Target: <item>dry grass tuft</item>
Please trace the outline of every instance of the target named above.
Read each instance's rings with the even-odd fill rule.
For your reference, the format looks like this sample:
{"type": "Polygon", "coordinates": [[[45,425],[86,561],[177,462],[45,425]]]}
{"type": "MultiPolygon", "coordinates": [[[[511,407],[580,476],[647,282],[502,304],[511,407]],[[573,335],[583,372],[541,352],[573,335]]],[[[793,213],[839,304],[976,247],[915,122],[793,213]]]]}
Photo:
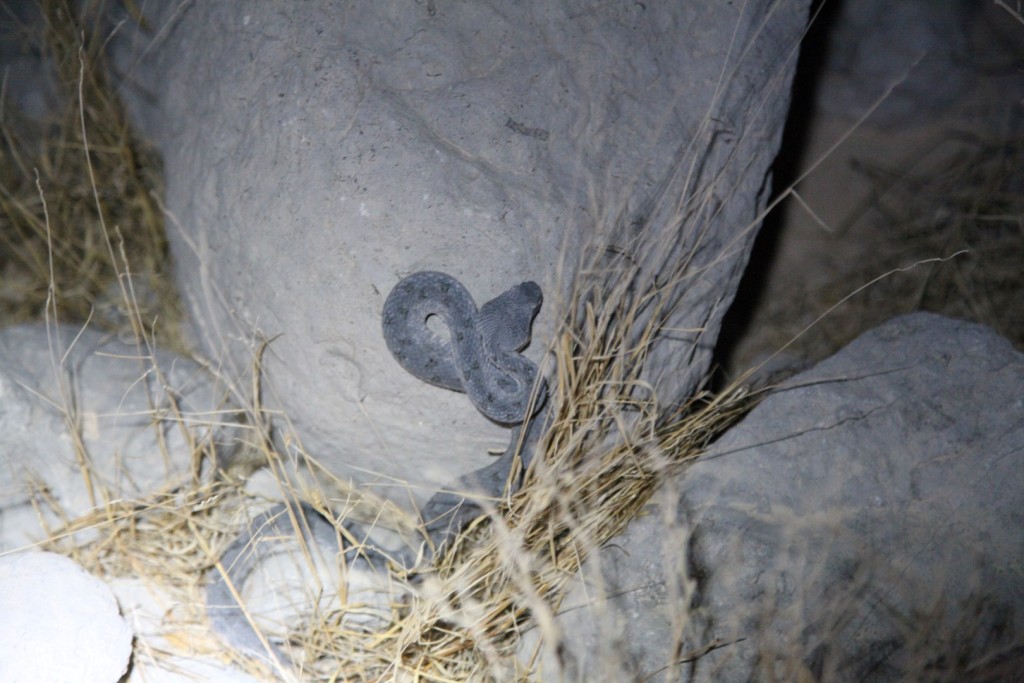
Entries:
{"type": "MultiPolygon", "coordinates": [[[[118,499],[105,494],[103,504],[90,513],[67,521],[64,525],[50,529],[50,538],[40,547],[70,557],[94,574],[111,579],[139,580],[150,590],[160,595],[168,606],[156,631],[137,635],[134,649],[136,665],[169,666],[174,658],[182,655],[224,658],[225,649],[205,623],[205,604],[202,599],[207,573],[216,562],[221,548],[231,542],[238,533],[237,519],[244,517],[253,504],[252,499],[218,482],[169,488],[138,500],[118,499]]],[[[237,656],[224,661],[257,675],[266,674],[261,665],[237,656]]],[[[37,498],[36,505],[46,505],[47,501],[37,498]]]]}
{"type": "Polygon", "coordinates": [[[51,71],[51,121],[27,121],[6,102],[0,102],[0,270],[0,315],[7,325],[40,318],[49,305],[59,320],[97,324],[141,337],[159,321],[163,345],[182,349],[178,329],[180,309],[170,272],[170,260],[162,216],[156,199],[161,191],[158,156],[135,136],[110,80],[102,49],[110,28],[103,25],[104,2],[73,3],[68,0],[38,0],[42,32],[35,26],[9,24],[16,37],[40,56],[51,71]]]}
{"type": "Polygon", "coordinates": [[[873,248],[843,264],[817,287],[796,294],[800,313],[793,314],[794,304],[788,301],[768,301],[760,318],[766,324],[757,353],[766,354],[792,344],[796,354],[809,363],[830,355],[871,327],[895,316],[914,311],[927,311],[987,325],[1024,350],[1024,280],[1020,276],[1024,253],[1024,129],[1012,120],[1004,129],[977,133],[941,131],[898,159],[870,162],[853,158],[851,164],[871,189],[840,224],[829,226],[836,250],[859,251],[854,245],[871,244],[873,248]],[[802,330],[808,318],[814,319],[814,330],[802,330]],[[793,337],[809,332],[801,341],[793,345],[793,337]],[[850,284],[860,282],[869,284],[855,289],[850,284]],[[842,311],[836,311],[836,302],[842,302],[842,311]]]}
{"type": "Polygon", "coordinates": [[[891,279],[875,290],[864,307],[877,308],[884,303],[890,311],[925,310],[984,323],[1015,343],[1018,348],[1024,348],[1024,308],[1020,304],[1022,291],[1021,268],[1024,250],[1024,131],[1017,126],[985,135],[963,133],[946,137],[940,144],[930,144],[926,150],[914,150],[902,164],[889,167],[859,165],[859,169],[875,188],[859,210],[849,217],[849,226],[869,213],[884,232],[884,243],[879,246],[879,263],[888,267],[937,254],[966,250],[965,256],[936,264],[915,274],[915,278],[891,279]]]}

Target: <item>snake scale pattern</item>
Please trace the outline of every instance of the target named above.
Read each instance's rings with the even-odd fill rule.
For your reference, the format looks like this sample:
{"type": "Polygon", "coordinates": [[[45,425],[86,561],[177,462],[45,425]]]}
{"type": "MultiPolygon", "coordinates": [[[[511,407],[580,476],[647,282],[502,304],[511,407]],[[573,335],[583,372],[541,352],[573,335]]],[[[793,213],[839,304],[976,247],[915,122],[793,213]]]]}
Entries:
{"type": "Polygon", "coordinates": [[[447,274],[433,271],[420,271],[401,280],[389,294],[383,308],[383,334],[389,350],[404,369],[425,382],[466,394],[480,412],[493,421],[506,425],[521,423],[540,408],[546,393],[546,386],[539,387],[531,407],[537,366],[518,352],[529,344],[532,322],[542,303],[542,289],[534,282],[524,282],[508,290],[478,309],[471,295],[459,281],[447,274]],[[431,330],[428,320],[435,316],[445,324],[448,334],[443,336],[431,330]]]}

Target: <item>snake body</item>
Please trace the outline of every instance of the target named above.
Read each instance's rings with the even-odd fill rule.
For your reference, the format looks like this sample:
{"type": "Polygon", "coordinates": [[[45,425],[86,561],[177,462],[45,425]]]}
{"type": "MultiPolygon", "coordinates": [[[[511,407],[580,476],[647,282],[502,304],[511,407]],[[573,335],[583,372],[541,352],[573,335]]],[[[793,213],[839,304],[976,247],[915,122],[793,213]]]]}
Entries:
{"type": "Polygon", "coordinates": [[[332,523],[308,503],[300,502],[289,509],[289,505],[279,504],[254,518],[243,531],[225,550],[206,590],[206,609],[212,628],[223,637],[239,652],[270,662],[275,658],[279,666],[288,666],[291,660],[279,646],[261,637],[236,598],[259,565],[273,555],[288,551],[285,541],[296,538],[298,529],[309,549],[316,549],[332,559],[344,554],[343,562],[349,572],[371,572],[386,565],[388,559],[372,546],[363,545],[357,548],[347,543],[332,523]]]}
{"type": "MultiPolygon", "coordinates": [[[[545,420],[535,414],[545,403],[548,388],[542,379],[535,390],[538,367],[518,352],[529,344],[532,322],[542,304],[542,289],[534,282],[522,282],[478,308],[470,294],[457,279],[440,272],[420,271],[400,281],[385,300],[382,318],[384,338],[390,351],[402,367],[425,382],[467,394],[477,409],[489,419],[507,425],[516,425],[506,454],[490,465],[460,479],[450,490],[482,489],[489,494],[499,494],[516,456],[521,457],[525,470],[545,420]],[[447,336],[433,332],[428,320],[436,316],[447,326],[447,336]]],[[[235,597],[258,565],[279,549],[277,539],[294,537],[296,522],[307,542],[333,553],[354,551],[338,544],[341,538],[333,524],[306,502],[293,507],[294,524],[286,506],[280,505],[256,517],[225,551],[206,593],[207,612],[214,630],[241,652],[286,666],[291,662],[278,646],[261,638],[235,597]]],[[[437,549],[454,537],[466,522],[484,511],[458,493],[441,492],[434,495],[423,508],[427,531],[437,549]]],[[[387,557],[365,546],[347,560],[349,570],[370,571],[386,567],[387,557]]]]}
{"type": "Polygon", "coordinates": [[[542,291],[535,282],[524,282],[510,289],[478,309],[471,295],[459,281],[447,274],[433,271],[421,271],[404,278],[394,287],[384,304],[382,320],[384,338],[391,353],[404,369],[423,381],[466,394],[480,412],[493,421],[507,425],[518,424],[538,410],[546,393],[546,386],[539,387],[531,407],[537,366],[518,352],[529,343],[531,324],[542,303],[542,291]],[[443,322],[448,332],[447,337],[430,330],[428,320],[435,316],[443,322]]]}
{"type": "Polygon", "coordinates": [[[517,352],[529,344],[532,322],[544,300],[539,286],[531,281],[518,284],[477,309],[471,294],[454,278],[441,272],[421,271],[402,279],[388,296],[383,309],[383,333],[389,349],[398,362],[413,375],[429,383],[457,391],[464,391],[480,412],[495,422],[515,426],[504,455],[489,465],[463,477],[434,495],[422,509],[427,531],[437,549],[457,535],[465,523],[484,512],[477,504],[466,499],[459,491],[482,491],[489,495],[499,495],[517,456],[526,469],[547,420],[536,413],[546,404],[547,385],[541,378],[534,394],[538,370],[535,364],[517,352]],[[449,333],[447,339],[431,331],[427,322],[432,315],[442,319],[449,333]]]}

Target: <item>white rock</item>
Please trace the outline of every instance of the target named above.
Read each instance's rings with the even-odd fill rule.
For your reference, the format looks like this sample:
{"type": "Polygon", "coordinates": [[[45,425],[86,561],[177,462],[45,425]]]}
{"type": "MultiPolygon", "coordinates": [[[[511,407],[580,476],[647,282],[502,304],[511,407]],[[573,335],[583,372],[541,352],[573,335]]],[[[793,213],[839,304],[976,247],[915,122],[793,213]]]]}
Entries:
{"type": "Polygon", "coordinates": [[[49,552],[27,552],[0,557],[0,681],[7,683],[116,683],[127,670],[132,644],[132,632],[119,612],[117,603],[109,587],[88,573],[70,559],[49,552]]]}

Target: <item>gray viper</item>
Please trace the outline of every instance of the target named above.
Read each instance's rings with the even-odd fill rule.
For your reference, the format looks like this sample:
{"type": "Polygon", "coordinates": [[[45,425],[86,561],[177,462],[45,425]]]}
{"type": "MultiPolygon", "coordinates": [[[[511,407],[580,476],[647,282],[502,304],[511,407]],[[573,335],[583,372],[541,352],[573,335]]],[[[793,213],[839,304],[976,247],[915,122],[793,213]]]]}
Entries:
{"type": "MultiPolygon", "coordinates": [[[[383,335],[389,350],[402,367],[425,382],[466,394],[480,412],[492,421],[514,427],[507,452],[492,464],[459,480],[450,490],[482,489],[486,494],[499,494],[514,459],[524,422],[529,420],[521,451],[525,469],[544,420],[538,417],[530,420],[546,402],[547,386],[542,378],[536,387],[538,367],[519,353],[530,341],[532,322],[542,304],[542,289],[534,282],[522,282],[478,308],[469,293],[457,279],[441,272],[421,271],[402,279],[387,297],[382,314],[383,335]],[[436,334],[427,323],[434,316],[444,322],[448,334],[436,334]]],[[[270,654],[236,600],[232,588],[238,591],[261,562],[275,552],[276,539],[292,537],[295,529],[283,503],[256,517],[220,558],[223,572],[217,570],[206,592],[207,611],[214,630],[241,652],[267,660],[271,653],[283,665],[290,661],[281,649],[270,642],[270,654]]],[[[346,552],[349,571],[372,571],[386,568],[387,557],[371,548],[355,548],[338,544],[342,537],[330,522],[305,502],[294,507],[295,517],[306,539],[330,553],[346,552]]],[[[459,531],[465,523],[480,513],[479,507],[455,493],[438,492],[423,507],[426,528],[435,547],[440,547],[459,531]]]]}

